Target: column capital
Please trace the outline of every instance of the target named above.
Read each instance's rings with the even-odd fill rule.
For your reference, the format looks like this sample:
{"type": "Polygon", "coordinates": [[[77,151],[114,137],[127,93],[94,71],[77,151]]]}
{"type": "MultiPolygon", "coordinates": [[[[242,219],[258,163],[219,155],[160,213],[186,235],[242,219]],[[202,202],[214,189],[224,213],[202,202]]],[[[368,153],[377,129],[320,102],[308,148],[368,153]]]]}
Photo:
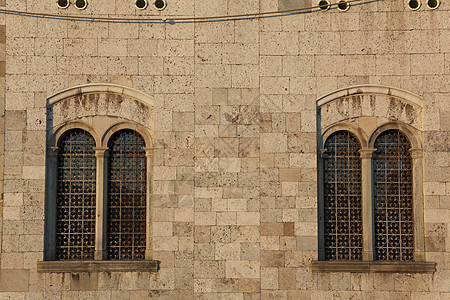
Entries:
{"type": "Polygon", "coordinates": [[[144,147],[146,157],[153,158],[154,154],[153,153],[153,148],[149,147],[144,147]]]}
{"type": "Polygon", "coordinates": [[[106,156],[108,153],[109,148],[105,147],[95,147],[93,148],[95,151],[95,155],[97,158],[101,158],[106,156]]]}
{"type": "Polygon", "coordinates": [[[373,151],[374,152],[377,150],[373,148],[368,148],[370,149],[363,149],[359,150],[359,152],[362,160],[363,159],[371,159],[373,155],[373,151]]]}
{"type": "Polygon", "coordinates": [[[423,149],[421,148],[412,148],[408,150],[410,154],[412,159],[416,159],[423,158],[423,149]]]}
{"type": "Polygon", "coordinates": [[[60,149],[58,148],[60,147],[47,147],[48,151],[47,152],[48,155],[52,157],[56,157],[58,154],[60,149]]]}
{"type": "Polygon", "coordinates": [[[324,154],[327,150],[326,148],[321,148],[323,149],[319,149],[320,153],[320,157],[323,158],[324,154]]]}

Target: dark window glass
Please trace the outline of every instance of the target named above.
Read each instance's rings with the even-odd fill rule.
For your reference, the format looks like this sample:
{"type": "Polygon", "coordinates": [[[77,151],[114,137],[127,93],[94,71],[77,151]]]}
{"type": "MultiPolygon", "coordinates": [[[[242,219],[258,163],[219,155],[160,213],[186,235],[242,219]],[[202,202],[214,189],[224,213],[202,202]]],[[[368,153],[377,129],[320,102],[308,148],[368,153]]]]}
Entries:
{"type": "Polygon", "coordinates": [[[413,223],[412,168],[412,162],[409,150],[411,147],[407,137],[397,130],[388,130],[380,135],[376,140],[374,145],[376,149],[373,156],[374,182],[375,228],[375,243],[376,259],[386,261],[408,261],[413,260],[414,248],[413,223]]]}
{"type": "Polygon", "coordinates": [[[361,147],[357,139],[350,133],[346,131],[338,131],[330,136],[325,143],[324,162],[324,230],[325,260],[362,260],[362,231],[361,178],[361,160],[359,152],[361,147]]]}
{"type": "Polygon", "coordinates": [[[95,209],[96,165],[94,148],[95,142],[92,136],[84,130],[78,129],[68,131],[59,141],[58,168],[57,201],[56,220],[56,256],[58,260],[90,260],[94,258],[95,235],[95,209]]]}
{"type": "Polygon", "coordinates": [[[145,258],[146,233],[146,169],[145,144],[143,139],[136,131],[128,130],[122,130],[113,135],[109,143],[110,154],[108,172],[108,258],[114,260],[132,260],[145,258]]]}

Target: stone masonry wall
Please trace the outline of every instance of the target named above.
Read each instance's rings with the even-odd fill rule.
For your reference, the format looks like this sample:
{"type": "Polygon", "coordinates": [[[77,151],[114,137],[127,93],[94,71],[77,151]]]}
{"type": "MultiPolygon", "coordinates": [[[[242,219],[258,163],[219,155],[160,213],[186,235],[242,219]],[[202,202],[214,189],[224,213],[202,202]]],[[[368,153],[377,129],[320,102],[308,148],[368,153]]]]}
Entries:
{"type": "MultiPolygon", "coordinates": [[[[0,101],[5,94],[5,117],[0,117],[0,141],[5,140],[0,146],[0,189],[3,193],[3,207],[0,199],[0,299],[259,299],[450,299],[450,279],[450,2],[443,1],[437,10],[429,10],[424,2],[418,11],[409,11],[405,1],[383,0],[351,7],[346,13],[333,10],[270,18],[200,23],[124,24],[43,19],[0,14],[0,50],[6,25],[6,56],[0,51],[0,101]],[[152,258],[162,262],[159,272],[37,273],[36,262],[43,260],[47,99],[62,90],[87,83],[109,83],[135,88],[154,98],[154,149],[152,210],[152,258]],[[399,116],[392,116],[387,95],[376,105],[385,115],[372,113],[385,123],[392,117],[407,122],[423,132],[424,152],[424,212],[427,261],[437,262],[437,272],[430,274],[386,273],[313,273],[310,263],[318,258],[317,181],[317,143],[316,100],[327,93],[361,84],[383,85],[407,90],[424,98],[424,108],[411,107],[410,116],[398,108],[399,116]],[[6,75],[2,64],[6,57],[6,75]],[[2,88],[2,76],[7,79],[2,88]]],[[[59,10],[54,1],[6,0],[6,9],[41,13],[111,17],[163,16],[169,20],[173,16],[197,17],[275,11],[291,2],[260,0],[219,0],[213,1],[169,0],[166,10],[159,12],[150,7],[138,12],[131,1],[91,0],[86,10],[78,12],[72,4],[67,10],[59,10]]],[[[75,105],[69,105],[59,114],[61,123],[78,116],[75,105]]],[[[119,116],[145,124],[146,116],[119,116]]],[[[336,116],[330,111],[327,126],[333,124],[336,116]]]]}

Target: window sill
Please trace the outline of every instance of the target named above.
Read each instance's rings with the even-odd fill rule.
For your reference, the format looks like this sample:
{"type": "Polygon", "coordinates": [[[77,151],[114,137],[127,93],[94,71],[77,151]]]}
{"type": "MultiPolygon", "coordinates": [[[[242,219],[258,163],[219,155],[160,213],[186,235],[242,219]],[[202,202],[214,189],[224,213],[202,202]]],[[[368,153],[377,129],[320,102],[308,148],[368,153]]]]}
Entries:
{"type": "Polygon", "coordinates": [[[144,260],[140,261],[37,261],[37,271],[41,273],[60,272],[76,273],[85,272],[158,272],[160,262],[156,260],[144,260]]]}
{"type": "Polygon", "coordinates": [[[340,272],[363,273],[372,273],[376,272],[393,273],[432,273],[436,271],[436,264],[433,262],[391,262],[369,261],[314,261],[312,264],[312,272],[340,272]]]}

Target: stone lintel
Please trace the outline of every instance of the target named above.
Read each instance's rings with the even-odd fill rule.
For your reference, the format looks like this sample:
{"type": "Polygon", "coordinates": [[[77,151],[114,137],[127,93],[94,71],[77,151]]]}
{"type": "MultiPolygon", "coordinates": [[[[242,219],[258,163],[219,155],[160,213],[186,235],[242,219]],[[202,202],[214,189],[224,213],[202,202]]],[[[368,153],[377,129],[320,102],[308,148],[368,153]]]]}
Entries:
{"type": "Polygon", "coordinates": [[[398,262],[364,261],[314,261],[312,264],[312,272],[339,272],[362,273],[431,273],[436,272],[436,263],[432,262],[398,262]]]}
{"type": "Polygon", "coordinates": [[[60,272],[72,273],[89,272],[155,272],[159,271],[160,261],[154,260],[143,260],[139,261],[41,261],[37,262],[37,271],[41,273],[60,272]]]}

